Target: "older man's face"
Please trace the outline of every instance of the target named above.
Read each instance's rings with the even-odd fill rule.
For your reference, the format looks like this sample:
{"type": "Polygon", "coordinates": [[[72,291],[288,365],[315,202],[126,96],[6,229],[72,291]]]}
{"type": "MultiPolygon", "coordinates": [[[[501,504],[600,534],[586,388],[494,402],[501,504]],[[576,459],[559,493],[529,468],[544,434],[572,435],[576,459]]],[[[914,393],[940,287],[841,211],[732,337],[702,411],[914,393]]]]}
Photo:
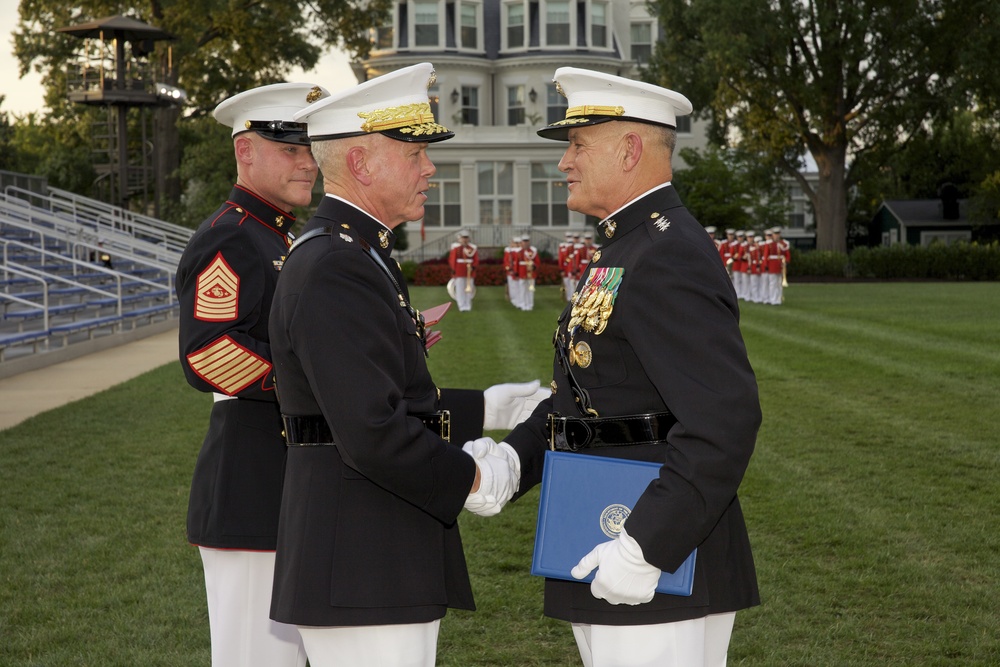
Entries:
{"type": "Polygon", "coordinates": [[[568,131],[569,144],[558,166],[567,176],[568,190],[567,207],[572,210],[604,219],[620,206],[619,166],[620,160],[621,133],[616,131],[612,122],[602,124],[575,128],[568,131]]]}
{"type": "Polygon", "coordinates": [[[400,141],[383,136],[373,147],[378,154],[373,163],[378,166],[373,183],[372,192],[379,210],[379,219],[391,229],[403,222],[421,220],[424,215],[424,204],[427,199],[426,193],[429,188],[429,179],[437,171],[427,154],[428,143],[400,141]]]}

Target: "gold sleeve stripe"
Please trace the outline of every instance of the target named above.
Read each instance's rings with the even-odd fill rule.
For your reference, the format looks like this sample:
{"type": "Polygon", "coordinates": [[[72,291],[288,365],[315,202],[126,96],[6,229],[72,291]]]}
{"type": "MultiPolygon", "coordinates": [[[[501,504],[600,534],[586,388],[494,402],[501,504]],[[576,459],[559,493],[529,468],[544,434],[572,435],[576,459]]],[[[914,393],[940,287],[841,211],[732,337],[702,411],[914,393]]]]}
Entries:
{"type": "Polygon", "coordinates": [[[187,360],[191,368],[206,381],[227,394],[235,394],[266,376],[271,371],[271,364],[251,351],[239,345],[229,337],[226,336],[201,349],[188,355],[187,360]]]}
{"type": "Polygon", "coordinates": [[[239,277],[227,263],[220,252],[216,256],[209,266],[204,269],[199,275],[197,281],[194,317],[199,320],[216,322],[236,320],[238,316],[238,305],[239,277]]]}

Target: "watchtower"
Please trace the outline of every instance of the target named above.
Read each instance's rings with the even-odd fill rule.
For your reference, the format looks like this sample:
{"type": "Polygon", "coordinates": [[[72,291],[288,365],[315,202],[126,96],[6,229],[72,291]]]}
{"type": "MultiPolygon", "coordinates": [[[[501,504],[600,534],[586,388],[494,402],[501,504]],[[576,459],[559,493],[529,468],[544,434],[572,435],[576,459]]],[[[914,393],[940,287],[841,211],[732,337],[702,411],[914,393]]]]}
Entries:
{"type": "MultiPolygon", "coordinates": [[[[81,48],[67,66],[68,97],[72,102],[105,107],[106,118],[95,131],[95,165],[98,175],[96,184],[99,198],[127,209],[132,201],[134,208],[146,213],[152,198],[158,210],[159,199],[155,192],[151,197],[151,185],[156,183],[149,110],[158,107],[183,104],[186,95],[178,88],[157,82],[156,65],[150,58],[158,41],[176,39],[170,33],[135,19],[123,16],[112,16],[55,30],[82,39],[81,48]],[[131,128],[134,135],[130,138],[130,112],[133,108],[131,128]]],[[[169,70],[171,54],[168,46],[167,61],[169,70]]]]}

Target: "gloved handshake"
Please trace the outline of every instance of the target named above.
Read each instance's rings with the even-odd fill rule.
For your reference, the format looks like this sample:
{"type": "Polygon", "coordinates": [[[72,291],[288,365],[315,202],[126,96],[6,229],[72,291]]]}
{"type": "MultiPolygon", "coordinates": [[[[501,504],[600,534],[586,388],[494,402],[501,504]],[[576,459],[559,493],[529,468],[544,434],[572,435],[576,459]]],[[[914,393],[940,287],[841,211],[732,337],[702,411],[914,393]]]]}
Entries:
{"type": "MultiPolygon", "coordinates": [[[[479,470],[480,485],[476,491],[469,494],[464,506],[468,510],[481,516],[491,516],[497,514],[518,489],[520,481],[520,463],[518,455],[511,446],[504,442],[497,443],[492,438],[484,437],[466,443],[462,448],[474,458],[479,470]]],[[[512,429],[528,417],[542,400],[546,399],[551,393],[548,388],[540,389],[540,382],[536,380],[528,383],[508,383],[495,385],[484,391],[484,430],[512,429]]]]}
{"type": "Polygon", "coordinates": [[[473,457],[478,467],[480,482],[477,490],[470,493],[464,505],[465,509],[481,516],[491,516],[499,513],[517,490],[520,482],[520,460],[514,449],[505,442],[497,443],[491,438],[486,437],[467,442],[462,449],[473,457]]]}

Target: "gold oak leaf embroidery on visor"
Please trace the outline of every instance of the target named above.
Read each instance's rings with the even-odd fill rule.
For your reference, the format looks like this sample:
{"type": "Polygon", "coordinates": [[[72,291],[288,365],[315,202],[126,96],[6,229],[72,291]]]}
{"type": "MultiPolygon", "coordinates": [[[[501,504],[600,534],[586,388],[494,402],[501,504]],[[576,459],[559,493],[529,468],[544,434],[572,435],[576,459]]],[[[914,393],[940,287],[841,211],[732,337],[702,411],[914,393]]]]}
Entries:
{"type": "Polygon", "coordinates": [[[226,262],[220,251],[208,267],[200,273],[197,280],[194,317],[199,320],[216,322],[236,320],[238,316],[238,299],[239,277],[226,262]]]}
{"type": "MultiPolygon", "coordinates": [[[[429,103],[417,103],[357,113],[359,117],[365,121],[360,128],[365,132],[378,132],[410,126],[418,127],[431,125],[437,126],[432,112],[429,103]]],[[[424,132],[416,132],[421,135],[424,132]]]]}
{"type": "Polygon", "coordinates": [[[187,360],[190,366],[200,377],[226,394],[235,394],[266,376],[271,371],[271,364],[251,351],[241,346],[228,336],[224,336],[204,348],[188,355],[187,360]]]}

